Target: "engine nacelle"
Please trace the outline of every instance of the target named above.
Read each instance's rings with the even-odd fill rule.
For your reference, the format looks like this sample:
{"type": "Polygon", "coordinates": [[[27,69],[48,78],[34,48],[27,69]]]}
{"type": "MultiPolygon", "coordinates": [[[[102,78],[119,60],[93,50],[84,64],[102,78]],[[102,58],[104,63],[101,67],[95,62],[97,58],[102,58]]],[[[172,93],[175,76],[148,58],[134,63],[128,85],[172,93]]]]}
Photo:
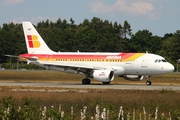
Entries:
{"type": "Polygon", "coordinates": [[[94,70],[93,75],[92,75],[94,79],[102,82],[109,82],[113,81],[114,77],[114,71],[110,70],[94,70]]]}
{"type": "Polygon", "coordinates": [[[140,75],[124,75],[124,77],[123,75],[124,79],[132,81],[141,81],[142,80],[144,76],[140,75]]]}

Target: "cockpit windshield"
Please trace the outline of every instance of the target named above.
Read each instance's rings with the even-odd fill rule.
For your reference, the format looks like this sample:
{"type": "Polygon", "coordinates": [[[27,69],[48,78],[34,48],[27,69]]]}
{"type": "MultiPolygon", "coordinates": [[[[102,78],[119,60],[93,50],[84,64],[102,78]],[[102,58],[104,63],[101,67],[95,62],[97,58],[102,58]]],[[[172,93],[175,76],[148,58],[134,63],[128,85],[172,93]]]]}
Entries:
{"type": "Polygon", "coordinates": [[[157,59],[156,58],[155,63],[164,62],[168,62],[164,59],[157,59]]]}

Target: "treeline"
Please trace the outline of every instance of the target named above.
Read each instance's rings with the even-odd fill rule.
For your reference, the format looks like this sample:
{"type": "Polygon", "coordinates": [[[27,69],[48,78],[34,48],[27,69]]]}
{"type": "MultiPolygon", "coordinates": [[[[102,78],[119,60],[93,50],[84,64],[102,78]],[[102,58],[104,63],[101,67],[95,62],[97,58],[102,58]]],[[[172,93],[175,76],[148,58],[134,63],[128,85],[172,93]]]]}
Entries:
{"type": "MultiPolygon", "coordinates": [[[[122,24],[115,22],[113,23],[107,20],[103,20],[99,18],[95,17],[90,20],[86,19],[80,24],[76,25],[74,20],[72,18],[68,21],[64,19],[65,20],[58,19],[57,21],[53,22],[49,20],[39,22],[36,26],[35,26],[42,37],[51,49],[55,51],[59,51],[74,52],[78,50],[82,52],[146,52],[158,54],[163,56],[169,61],[175,65],[176,64],[176,60],[180,59],[180,30],[178,30],[173,33],[165,33],[164,36],[159,36],[153,35],[150,31],[146,29],[137,31],[136,33],[132,33],[132,29],[130,23],[125,20],[122,24]]],[[[5,23],[0,29],[0,63],[7,63],[10,59],[3,55],[11,54],[9,55],[18,55],[22,53],[26,53],[27,52],[25,43],[24,36],[21,24],[5,23]]],[[[12,62],[16,62],[15,60],[12,62]]]]}

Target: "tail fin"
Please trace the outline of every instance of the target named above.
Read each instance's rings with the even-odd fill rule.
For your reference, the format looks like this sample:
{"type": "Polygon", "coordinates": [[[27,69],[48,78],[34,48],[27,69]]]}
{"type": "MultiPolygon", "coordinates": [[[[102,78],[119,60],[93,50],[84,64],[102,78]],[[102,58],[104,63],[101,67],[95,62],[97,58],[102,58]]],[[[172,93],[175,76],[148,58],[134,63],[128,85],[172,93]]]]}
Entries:
{"type": "Polygon", "coordinates": [[[41,54],[46,53],[46,54],[55,52],[51,50],[44,41],[37,31],[34,27],[31,22],[22,22],[24,34],[27,48],[28,52],[28,53],[33,54],[38,54],[36,53],[41,54]]]}

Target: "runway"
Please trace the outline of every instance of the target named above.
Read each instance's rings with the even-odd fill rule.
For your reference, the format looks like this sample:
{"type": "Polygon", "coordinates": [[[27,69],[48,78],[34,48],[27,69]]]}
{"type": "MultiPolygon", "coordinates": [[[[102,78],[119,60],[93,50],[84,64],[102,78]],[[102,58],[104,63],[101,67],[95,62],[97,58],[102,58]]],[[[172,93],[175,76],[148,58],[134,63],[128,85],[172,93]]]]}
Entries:
{"type": "Polygon", "coordinates": [[[25,86],[34,87],[48,87],[65,88],[82,89],[115,89],[132,90],[180,90],[180,86],[176,85],[154,85],[148,86],[144,84],[145,85],[137,84],[133,84],[135,85],[131,84],[132,85],[124,84],[125,85],[117,84],[112,84],[108,85],[98,84],[82,85],[81,83],[66,83],[62,82],[64,83],[58,82],[0,82],[0,86],[20,86],[27,87],[25,86]]]}

